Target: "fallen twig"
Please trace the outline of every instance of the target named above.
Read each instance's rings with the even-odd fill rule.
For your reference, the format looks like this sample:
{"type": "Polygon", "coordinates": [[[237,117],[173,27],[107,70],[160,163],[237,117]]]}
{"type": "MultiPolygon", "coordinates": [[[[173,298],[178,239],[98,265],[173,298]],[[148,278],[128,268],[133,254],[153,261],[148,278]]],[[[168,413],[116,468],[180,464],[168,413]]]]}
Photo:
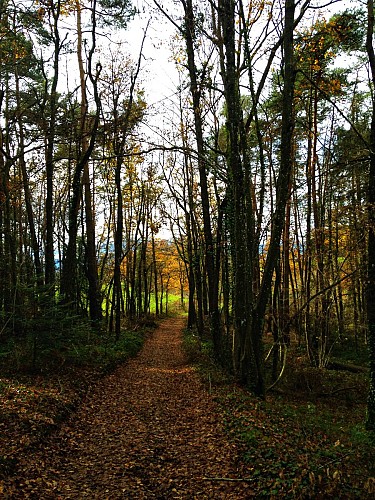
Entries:
{"type": "Polygon", "coordinates": [[[329,465],[333,464],[334,463],[340,462],[345,458],[348,456],[354,454],[352,453],[354,452],[350,451],[337,458],[331,460],[322,465],[318,466],[317,469],[320,469],[325,468],[329,465]]]}
{"type": "Polygon", "coordinates": [[[248,482],[253,481],[256,479],[254,478],[236,478],[218,477],[203,477],[202,479],[206,481],[218,481],[237,482],[248,482]]]}
{"type": "Polygon", "coordinates": [[[351,387],[346,387],[338,388],[330,392],[324,393],[319,393],[318,396],[321,397],[328,397],[332,396],[337,393],[351,390],[356,389],[356,387],[354,386],[349,386],[351,387]]]}

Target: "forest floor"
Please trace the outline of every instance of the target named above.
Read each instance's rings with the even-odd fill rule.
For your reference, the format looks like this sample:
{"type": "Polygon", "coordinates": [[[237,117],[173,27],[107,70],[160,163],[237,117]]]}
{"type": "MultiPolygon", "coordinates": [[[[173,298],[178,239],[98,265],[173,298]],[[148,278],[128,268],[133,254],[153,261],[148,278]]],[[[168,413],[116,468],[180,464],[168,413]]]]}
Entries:
{"type": "Polygon", "coordinates": [[[17,457],[16,474],[4,480],[1,487],[3,498],[87,498],[91,499],[122,498],[142,499],[155,498],[246,498],[250,485],[245,482],[232,482],[205,479],[208,477],[238,477],[236,447],[227,439],[217,407],[202,385],[194,369],[188,365],[182,349],[183,319],[166,319],[149,337],[139,355],[104,378],[89,392],[73,417],[43,443],[29,452],[17,457]]]}
{"type": "Polygon", "coordinates": [[[43,381],[14,386],[0,382],[0,410],[5,418],[0,418],[0,498],[11,499],[182,499],[310,498],[373,498],[375,493],[374,444],[358,422],[358,415],[364,411],[364,401],[355,401],[347,380],[341,380],[345,391],[332,384],[327,398],[316,399],[313,392],[319,373],[299,375],[299,384],[306,383],[310,391],[309,400],[283,394],[272,394],[266,402],[258,400],[229,380],[221,377],[215,369],[198,373],[184,351],[182,332],[184,321],[180,318],[168,318],[147,339],[139,355],[103,378],[92,380],[91,388],[73,411],[74,393],[63,380],[43,381]],[[337,399],[344,391],[346,395],[345,405],[337,399]],[[12,417],[18,416],[17,425],[12,425],[12,417]],[[41,428],[49,433],[44,436],[39,434],[41,428]],[[27,425],[19,426],[23,416],[27,425]]]}

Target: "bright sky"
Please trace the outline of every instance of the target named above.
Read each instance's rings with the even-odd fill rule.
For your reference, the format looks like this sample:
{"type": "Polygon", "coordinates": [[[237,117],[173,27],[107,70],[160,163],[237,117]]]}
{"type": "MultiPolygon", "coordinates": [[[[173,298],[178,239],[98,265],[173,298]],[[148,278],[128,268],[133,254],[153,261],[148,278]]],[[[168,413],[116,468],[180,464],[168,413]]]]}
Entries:
{"type": "Polygon", "coordinates": [[[148,24],[148,29],[143,51],[141,80],[144,81],[148,105],[156,104],[172,95],[175,91],[177,83],[177,74],[175,66],[171,59],[170,43],[174,33],[174,29],[169,21],[165,19],[163,15],[155,11],[151,12],[150,3],[145,0],[134,0],[134,4],[140,12],[130,24],[124,35],[129,45],[129,51],[133,59],[137,60],[138,58],[145,30],[148,24]]]}
{"type": "MultiPolygon", "coordinates": [[[[134,60],[138,59],[140,49],[147,24],[149,23],[147,36],[144,44],[141,79],[144,84],[148,105],[160,103],[174,94],[178,81],[177,71],[174,64],[171,60],[171,41],[175,31],[170,21],[166,19],[164,15],[157,11],[153,0],[133,0],[133,3],[139,12],[130,23],[127,30],[122,34],[127,42],[127,49],[134,60]]],[[[333,0],[332,6],[326,7],[330,0],[313,0],[311,5],[326,5],[323,9],[327,16],[336,11],[351,7],[358,7],[361,2],[357,0],[333,0]]],[[[175,0],[159,0],[164,9],[169,13],[175,13],[177,7],[175,0]]]]}

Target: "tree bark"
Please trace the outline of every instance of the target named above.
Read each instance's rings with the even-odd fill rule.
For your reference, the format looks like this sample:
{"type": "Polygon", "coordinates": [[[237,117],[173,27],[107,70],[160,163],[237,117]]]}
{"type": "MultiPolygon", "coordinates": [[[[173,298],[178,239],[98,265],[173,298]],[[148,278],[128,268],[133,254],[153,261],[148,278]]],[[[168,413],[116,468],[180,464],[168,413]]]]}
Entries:
{"type": "MultiPolygon", "coordinates": [[[[370,165],[368,191],[368,234],[367,301],[368,344],[369,348],[370,376],[370,385],[368,397],[366,428],[375,432],[375,306],[374,302],[375,292],[375,102],[373,98],[372,116],[370,134],[370,165]]],[[[368,18],[366,47],[370,66],[372,84],[375,85],[375,54],[373,42],[374,30],[374,4],[373,0],[367,0],[368,18]]]]}
{"type": "MultiPolygon", "coordinates": [[[[102,320],[102,314],[101,303],[98,279],[98,272],[96,254],[95,231],[95,220],[93,210],[88,158],[83,168],[82,182],[84,190],[84,198],[86,229],[86,255],[87,267],[86,271],[88,282],[88,288],[89,310],[91,320],[95,326],[102,320]]],[[[88,117],[88,106],[87,99],[86,78],[83,61],[82,52],[83,48],[82,31],[81,8],[80,0],[76,0],[77,24],[77,31],[78,35],[77,44],[77,52],[81,89],[81,148],[83,152],[86,152],[89,146],[87,121],[88,117]]]]}
{"type": "Polygon", "coordinates": [[[210,326],[214,347],[215,355],[219,360],[221,357],[221,329],[218,302],[218,271],[215,267],[215,250],[212,232],[210,210],[210,205],[207,176],[206,167],[206,157],[203,134],[203,126],[201,112],[202,103],[201,96],[197,75],[197,69],[195,61],[194,38],[196,35],[196,30],[194,12],[192,0],[182,0],[185,12],[184,18],[185,24],[184,37],[185,37],[190,83],[190,89],[192,100],[198,157],[198,164],[203,221],[205,245],[205,265],[207,274],[210,326]]]}
{"type": "Polygon", "coordinates": [[[244,171],[250,167],[247,163],[246,142],[239,85],[239,72],[237,67],[236,54],[235,27],[235,2],[231,0],[220,0],[218,4],[218,23],[222,32],[221,63],[227,114],[226,125],[228,137],[228,149],[227,153],[228,171],[228,198],[229,202],[228,213],[230,220],[232,253],[233,259],[233,299],[234,321],[234,350],[233,355],[234,371],[241,382],[256,390],[254,382],[259,376],[254,371],[256,353],[251,339],[252,282],[251,263],[249,259],[252,253],[247,246],[253,232],[252,209],[251,196],[249,188],[249,173],[244,171]]]}
{"type": "Polygon", "coordinates": [[[101,65],[98,63],[94,74],[92,66],[92,61],[96,46],[96,2],[94,1],[92,13],[92,45],[89,52],[88,63],[88,75],[92,84],[96,109],[89,135],[89,140],[84,150],[80,153],[73,176],[71,190],[72,192],[69,207],[68,234],[68,242],[62,268],[61,283],[61,293],[63,297],[63,302],[70,303],[76,307],[78,306],[77,285],[77,259],[76,252],[78,228],[78,217],[82,194],[82,174],[87,165],[95,144],[99,122],[99,117],[101,106],[97,85],[101,70],[101,65]]]}
{"type": "MultiPolygon", "coordinates": [[[[284,78],[280,158],[280,165],[276,188],[276,200],[275,211],[272,217],[272,227],[270,241],[262,280],[253,317],[252,332],[255,349],[261,349],[260,345],[266,308],[270,294],[273,273],[278,261],[280,241],[285,221],[285,209],[288,201],[293,162],[294,101],[294,92],[295,72],[293,50],[293,36],[295,5],[295,0],[285,0],[285,19],[283,45],[284,51],[284,78]]],[[[261,394],[265,392],[264,377],[259,377],[257,391],[261,394]]],[[[258,369],[261,375],[263,372],[261,364],[258,369]]],[[[256,358],[261,363],[263,358],[256,358]]]]}
{"type": "MultiPolygon", "coordinates": [[[[54,191],[53,187],[54,167],[54,153],[57,115],[57,104],[58,100],[57,93],[57,88],[59,73],[59,61],[61,45],[60,44],[60,37],[58,25],[60,14],[61,2],[59,1],[51,3],[51,10],[53,21],[53,31],[52,35],[54,42],[53,69],[53,74],[49,99],[49,112],[50,116],[46,140],[47,144],[45,156],[46,170],[46,186],[47,186],[45,207],[46,221],[45,261],[45,280],[46,284],[53,284],[55,279],[54,231],[54,191]]],[[[52,295],[55,295],[53,290],[52,295]]]]}
{"type": "Polygon", "coordinates": [[[43,270],[40,256],[40,252],[36,229],[32,204],[32,197],[30,189],[29,180],[26,166],[25,155],[25,137],[20,98],[20,84],[17,66],[16,68],[15,74],[16,80],[16,87],[17,105],[19,109],[19,116],[18,118],[19,130],[20,164],[22,177],[22,181],[25,199],[25,204],[27,216],[27,220],[29,229],[31,244],[34,256],[34,264],[36,276],[36,282],[40,287],[43,283],[43,270]]]}

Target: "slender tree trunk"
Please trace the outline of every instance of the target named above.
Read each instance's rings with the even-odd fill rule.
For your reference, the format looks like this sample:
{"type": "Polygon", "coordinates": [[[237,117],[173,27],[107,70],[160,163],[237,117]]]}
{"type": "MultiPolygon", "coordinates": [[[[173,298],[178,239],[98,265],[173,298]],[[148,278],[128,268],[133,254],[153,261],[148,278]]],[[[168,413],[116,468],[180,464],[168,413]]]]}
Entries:
{"type": "MultiPolygon", "coordinates": [[[[98,324],[102,318],[102,314],[100,294],[98,282],[98,275],[96,255],[95,230],[95,220],[93,210],[89,170],[89,164],[87,160],[83,168],[82,182],[84,190],[85,218],[86,224],[86,250],[88,289],[88,296],[90,308],[90,318],[94,324],[98,324]]],[[[87,122],[88,116],[88,106],[87,99],[86,78],[82,54],[83,49],[81,7],[80,0],[76,0],[77,26],[77,51],[81,90],[81,128],[80,132],[81,138],[81,148],[83,152],[87,151],[89,147],[87,122]]]]}
{"type": "MultiPolygon", "coordinates": [[[[97,62],[95,75],[92,66],[93,57],[96,47],[96,0],[94,0],[92,12],[92,44],[89,52],[88,61],[88,75],[92,84],[96,109],[91,128],[88,133],[89,139],[84,150],[80,153],[73,176],[71,190],[72,192],[69,207],[68,234],[68,243],[62,268],[61,285],[61,290],[64,302],[70,303],[77,308],[78,303],[77,286],[77,258],[76,254],[77,250],[78,217],[82,194],[82,174],[87,166],[89,159],[94,148],[99,122],[99,117],[101,105],[98,89],[98,81],[101,71],[101,65],[97,62]]],[[[81,137],[84,132],[82,125],[81,127],[81,137]]],[[[93,237],[92,230],[89,238],[93,237]]],[[[89,225],[93,226],[92,220],[89,225]]],[[[98,289],[96,284],[96,295],[98,289]]]]}
{"type": "Polygon", "coordinates": [[[196,258],[198,260],[197,252],[195,224],[194,203],[193,188],[192,190],[193,178],[191,164],[191,158],[189,154],[189,148],[185,130],[186,128],[183,119],[183,107],[180,100],[181,136],[184,148],[184,188],[185,194],[183,202],[183,208],[185,216],[186,234],[187,243],[186,244],[187,249],[188,271],[189,294],[188,313],[188,328],[192,329],[196,326],[198,330],[198,334],[202,337],[204,328],[203,321],[200,282],[200,271],[197,272],[196,258]],[[198,314],[195,302],[196,295],[198,302],[198,314]]]}
{"type": "Polygon", "coordinates": [[[115,313],[115,334],[117,341],[120,337],[121,325],[121,271],[122,253],[123,231],[123,200],[121,182],[121,177],[122,155],[118,155],[116,161],[115,179],[117,202],[116,222],[114,240],[115,261],[114,265],[113,282],[114,286],[113,291],[113,297],[115,313]]]}
{"type": "MultiPolygon", "coordinates": [[[[1,274],[1,286],[4,286],[1,298],[6,316],[13,312],[13,305],[16,300],[17,292],[16,252],[14,234],[11,225],[11,209],[9,187],[9,174],[11,162],[9,158],[4,159],[3,154],[0,154],[0,172],[1,176],[0,185],[0,216],[2,220],[1,232],[2,236],[2,259],[0,264],[1,274]]],[[[7,141],[0,132],[0,146],[4,147],[8,150],[8,144],[3,144],[7,141]]]]}
{"type": "MultiPolygon", "coordinates": [[[[55,277],[54,233],[54,191],[53,187],[54,169],[54,153],[56,129],[57,111],[58,98],[57,95],[57,87],[59,74],[60,42],[60,37],[58,24],[60,15],[61,2],[59,0],[51,5],[51,10],[53,21],[53,37],[54,43],[53,66],[53,74],[49,98],[49,113],[50,115],[47,134],[47,144],[45,156],[46,170],[46,185],[47,189],[45,206],[46,224],[45,259],[45,282],[50,285],[54,283],[55,277]]],[[[52,292],[53,297],[55,292],[52,292]]]]}
{"type": "Polygon", "coordinates": [[[16,234],[15,229],[12,224],[12,208],[10,188],[10,172],[13,164],[13,160],[11,150],[11,144],[12,138],[10,120],[10,102],[9,97],[11,90],[9,85],[10,80],[7,74],[5,77],[4,88],[0,90],[0,110],[4,101],[4,122],[0,130],[0,218],[2,221],[2,227],[0,225],[2,258],[0,262],[2,294],[1,299],[5,314],[5,319],[9,319],[9,315],[14,314],[14,307],[19,301],[18,297],[19,293],[17,285],[17,265],[16,242],[16,234]]]}
{"type": "MultiPolygon", "coordinates": [[[[367,285],[367,311],[368,333],[368,339],[370,366],[370,384],[368,400],[366,428],[375,432],[375,306],[374,302],[375,292],[375,101],[373,100],[372,116],[370,134],[370,166],[368,192],[368,249],[367,262],[368,266],[367,285]]],[[[372,83],[375,85],[375,53],[373,44],[374,28],[374,4],[373,0],[367,0],[368,14],[368,19],[366,47],[370,65],[372,83]]]]}
{"type": "Polygon", "coordinates": [[[284,231],[283,234],[283,266],[282,289],[281,314],[283,343],[284,341],[288,346],[290,343],[290,233],[291,211],[291,182],[288,188],[288,199],[286,207],[284,231]]]}
{"type": "MultiPolygon", "coordinates": [[[[276,188],[276,200],[275,211],[272,218],[272,229],[262,281],[254,312],[252,328],[253,340],[255,346],[254,351],[260,350],[261,336],[266,308],[270,293],[273,273],[278,259],[280,240],[285,220],[285,209],[288,201],[289,193],[288,189],[291,179],[293,163],[294,99],[294,91],[295,73],[293,49],[293,36],[295,5],[295,0],[285,0],[285,18],[283,46],[284,50],[284,79],[280,160],[280,166],[276,188]]],[[[265,389],[262,364],[262,357],[257,357],[259,377],[255,391],[259,394],[264,394],[265,389]]]]}
{"type": "Polygon", "coordinates": [[[154,273],[154,286],[155,308],[155,313],[157,317],[159,314],[158,291],[158,273],[156,256],[154,231],[151,231],[152,256],[153,267],[154,273]]]}
{"type": "Polygon", "coordinates": [[[144,289],[143,310],[143,314],[147,316],[147,312],[149,301],[148,293],[149,291],[148,275],[147,260],[147,249],[149,241],[149,231],[148,222],[149,220],[147,216],[145,222],[146,227],[145,229],[142,260],[143,283],[144,289]]]}
{"type": "MultiPolygon", "coordinates": [[[[39,244],[36,231],[33,208],[32,205],[32,199],[26,165],[25,157],[24,153],[25,149],[24,126],[22,118],[22,114],[20,111],[18,120],[19,126],[19,138],[20,160],[22,179],[25,201],[25,205],[32,249],[33,250],[35,271],[36,275],[36,281],[39,286],[43,284],[43,271],[40,256],[39,244]]],[[[20,99],[19,76],[16,67],[16,84],[17,104],[20,110],[20,99]]]]}
{"type": "Polygon", "coordinates": [[[185,23],[184,35],[186,44],[189,76],[194,116],[195,132],[198,155],[198,163],[203,222],[205,245],[205,264],[208,282],[208,292],[210,323],[211,334],[213,339],[215,355],[219,360],[221,357],[221,332],[218,302],[218,271],[215,267],[215,250],[212,232],[210,212],[210,206],[205,157],[206,157],[203,134],[203,128],[201,112],[202,103],[201,100],[201,92],[197,77],[197,69],[195,61],[194,40],[196,32],[196,22],[193,9],[192,0],[182,0],[185,11],[184,19],[185,23]]]}
{"type": "Polygon", "coordinates": [[[314,332],[312,327],[311,314],[311,305],[310,301],[311,293],[312,269],[312,167],[313,162],[312,145],[313,140],[311,112],[312,98],[310,95],[309,104],[309,110],[308,114],[309,118],[309,129],[307,145],[308,152],[306,166],[307,190],[307,203],[306,224],[305,271],[304,276],[305,290],[305,298],[307,305],[305,312],[305,330],[307,351],[311,365],[317,365],[316,350],[314,346],[314,332]]]}

